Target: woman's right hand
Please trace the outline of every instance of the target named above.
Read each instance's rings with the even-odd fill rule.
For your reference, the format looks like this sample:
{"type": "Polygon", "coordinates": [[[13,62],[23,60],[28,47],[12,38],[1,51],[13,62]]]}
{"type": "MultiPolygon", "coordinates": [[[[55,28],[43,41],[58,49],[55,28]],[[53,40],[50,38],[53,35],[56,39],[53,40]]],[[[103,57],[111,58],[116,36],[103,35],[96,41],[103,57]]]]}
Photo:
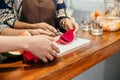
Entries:
{"type": "Polygon", "coordinates": [[[38,35],[40,36],[29,36],[32,38],[29,38],[28,46],[27,46],[26,50],[30,51],[31,52],[44,62],[48,62],[48,60],[52,60],[51,61],[56,57],[57,57],[57,53],[59,53],[60,52],[58,47],[53,44],[53,42],[54,38],[48,36],[42,35],[38,35]]]}
{"type": "Polygon", "coordinates": [[[35,23],[30,25],[30,29],[42,29],[49,32],[53,32],[54,33],[58,31],[53,27],[53,26],[43,22],[39,23],[35,23]]]}
{"type": "Polygon", "coordinates": [[[34,24],[25,23],[26,22],[16,21],[14,26],[15,29],[32,29],[33,31],[30,31],[30,33],[32,33],[33,36],[35,34],[36,35],[36,31],[37,31],[37,34],[38,34],[38,31],[39,33],[52,34],[56,33],[57,31],[54,27],[44,22],[40,22],[40,23],[34,23],[34,24]],[[35,31],[35,30],[37,30],[35,31]],[[46,32],[48,32],[46,33],[46,32]]]}

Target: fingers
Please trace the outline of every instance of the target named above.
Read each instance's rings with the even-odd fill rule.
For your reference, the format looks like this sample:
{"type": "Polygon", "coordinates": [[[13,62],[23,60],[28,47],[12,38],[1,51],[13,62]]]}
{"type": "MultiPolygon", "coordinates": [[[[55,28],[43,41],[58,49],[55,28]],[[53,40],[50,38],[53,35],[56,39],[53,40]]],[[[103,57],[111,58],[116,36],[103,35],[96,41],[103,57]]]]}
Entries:
{"type": "Polygon", "coordinates": [[[44,54],[39,56],[40,59],[45,63],[49,62],[48,61],[48,60],[53,61],[56,56],[53,55],[54,51],[54,49],[53,51],[51,47],[50,49],[45,51],[44,54]]]}
{"type": "Polygon", "coordinates": [[[57,32],[57,30],[52,26],[46,23],[43,23],[44,27],[44,29],[47,33],[47,35],[51,36],[55,36],[55,32],[57,32]]]}
{"type": "Polygon", "coordinates": [[[32,28],[35,29],[41,29],[53,32],[57,32],[57,30],[52,26],[46,23],[42,22],[40,23],[38,23],[32,24],[32,28]]]}
{"type": "Polygon", "coordinates": [[[57,52],[58,54],[59,50],[55,45],[51,45],[51,47],[48,51],[48,54],[47,52],[45,56],[40,58],[43,62],[47,63],[49,61],[47,60],[53,61],[56,56],[57,58],[57,52]]]}
{"type": "Polygon", "coordinates": [[[43,29],[38,29],[39,34],[50,35],[48,36],[54,35],[55,35],[55,34],[49,31],[41,30],[43,29]]]}
{"type": "Polygon", "coordinates": [[[54,37],[46,36],[50,41],[54,41],[55,40],[54,37]]]}
{"type": "Polygon", "coordinates": [[[72,23],[69,22],[65,24],[65,29],[68,30],[73,29],[73,27],[72,23]]]}
{"type": "Polygon", "coordinates": [[[65,23],[65,27],[67,30],[72,29],[74,29],[76,25],[75,26],[76,23],[69,19],[66,19],[65,23]]]}
{"type": "Polygon", "coordinates": [[[54,50],[53,51],[51,47],[50,49],[43,52],[43,55],[39,55],[38,57],[45,63],[49,62],[48,61],[48,60],[53,61],[56,56],[55,57],[54,50]],[[54,55],[53,56],[53,54],[54,54],[54,55]]]}
{"type": "Polygon", "coordinates": [[[51,61],[53,61],[55,57],[53,55],[49,54],[45,57],[51,61]]]}
{"type": "Polygon", "coordinates": [[[45,63],[49,62],[48,61],[48,60],[53,61],[54,59],[54,58],[51,54],[47,54],[46,56],[41,58],[41,60],[45,63]]]}
{"type": "Polygon", "coordinates": [[[46,63],[48,62],[47,58],[46,57],[42,57],[41,60],[46,63]]]}
{"type": "Polygon", "coordinates": [[[47,54],[46,57],[42,57],[41,60],[45,63],[49,62],[48,61],[48,60],[53,61],[55,57],[53,55],[49,54],[47,54]]]}
{"type": "Polygon", "coordinates": [[[52,32],[57,32],[57,30],[52,26],[48,24],[46,24],[47,27],[46,28],[52,32]]]}
{"type": "MultiPolygon", "coordinates": [[[[39,53],[37,52],[35,53],[43,62],[47,63],[49,59],[51,61],[54,60],[55,57],[57,57],[57,53],[61,52],[59,51],[59,48],[57,46],[55,46],[55,44],[53,44],[53,40],[55,39],[53,37],[45,36],[45,35],[39,35],[40,36],[40,39],[42,39],[45,40],[45,44],[42,45],[43,48],[40,47],[41,49],[38,48],[38,49],[35,49],[39,51],[39,53]],[[47,38],[47,39],[46,39],[47,38]]],[[[35,36],[37,38],[37,36],[35,36]]],[[[39,40],[39,39],[38,39],[39,40]]],[[[34,53],[34,52],[33,53],[34,53]]]]}
{"type": "Polygon", "coordinates": [[[54,44],[51,45],[52,49],[56,52],[53,53],[59,53],[60,51],[58,47],[54,44]]]}
{"type": "Polygon", "coordinates": [[[79,29],[79,27],[77,23],[69,19],[69,21],[67,18],[66,22],[65,27],[66,30],[75,29],[74,33],[75,32],[76,34],[79,29]]]}
{"type": "Polygon", "coordinates": [[[57,57],[57,53],[59,53],[60,52],[58,47],[57,47],[53,44],[51,44],[51,46],[48,52],[50,53],[46,55],[46,58],[50,60],[50,61],[54,60],[55,57],[57,57]]]}

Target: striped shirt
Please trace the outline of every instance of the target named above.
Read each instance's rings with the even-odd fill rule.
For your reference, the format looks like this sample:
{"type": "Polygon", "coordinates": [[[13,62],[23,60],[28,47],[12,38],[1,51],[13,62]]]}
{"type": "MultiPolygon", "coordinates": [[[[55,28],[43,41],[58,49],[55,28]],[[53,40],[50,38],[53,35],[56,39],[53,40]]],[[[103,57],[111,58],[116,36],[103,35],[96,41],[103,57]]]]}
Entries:
{"type": "MultiPolygon", "coordinates": [[[[22,1],[24,0],[0,0],[0,3],[2,3],[2,5],[0,5],[0,25],[1,23],[0,27],[0,31],[5,28],[8,27],[8,26],[13,28],[14,27],[14,23],[17,21],[15,20],[19,20],[21,16],[22,5],[22,1]]],[[[67,17],[65,9],[66,8],[65,4],[63,0],[54,0],[54,2],[56,6],[56,15],[58,22],[61,18],[66,17],[67,17]]]]}

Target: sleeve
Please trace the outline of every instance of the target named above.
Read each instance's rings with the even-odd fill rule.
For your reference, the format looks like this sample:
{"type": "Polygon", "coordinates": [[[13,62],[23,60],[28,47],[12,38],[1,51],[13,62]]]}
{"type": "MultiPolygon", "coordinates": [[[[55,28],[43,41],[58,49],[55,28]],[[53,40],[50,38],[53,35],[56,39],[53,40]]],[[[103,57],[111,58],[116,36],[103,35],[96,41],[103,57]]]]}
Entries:
{"type": "Polygon", "coordinates": [[[0,24],[0,32],[2,32],[2,30],[9,27],[9,26],[4,24],[0,24]]]}
{"type": "MultiPolygon", "coordinates": [[[[0,9],[0,24],[5,24],[11,27],[12,29],[14,26],[14,24],[17,19],[17,18],[14,14],[14,10],[9,8],[3,8],[5,9],[0,9]]],[[[12,6],[11,5],[11,7],[12,7],[12,6]]]]}
{"type": "Polygon", "coordinates": [[[57,18],[59,19],[68,17],[66,13],[66,6],[63,0],[57,0],[57,5],[56,3],[57,7],[56,5],[57,18]]]}
{"type": "Polygon", "coordinates": [[[63,32],[66,32],[64,31],[66,30],[61,27],[60,26],[59,24],[62,19],[65,18],[69,18],[66,13],[66,6],[64,2],[64,0],[56,0],[56,18],[57,16],[56,20],[56,24],[59,30],[63,32]]]}

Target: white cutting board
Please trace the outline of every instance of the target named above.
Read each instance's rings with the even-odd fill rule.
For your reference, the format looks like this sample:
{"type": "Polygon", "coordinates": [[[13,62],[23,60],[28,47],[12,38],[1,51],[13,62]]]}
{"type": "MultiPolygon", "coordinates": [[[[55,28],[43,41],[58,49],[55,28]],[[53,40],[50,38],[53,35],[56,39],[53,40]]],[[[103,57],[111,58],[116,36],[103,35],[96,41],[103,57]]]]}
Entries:
{"type": "Polygon", "coordinates": [[[75,38],[71,43],[64,45],[66,44],[59,44],[55,43],[56,46],[59,47],[60,51],[61,52],[57,54],[59,55],[62,55],[71,50],[86,44],[90,42],[90,40],[81,38],[75,38]]]}

